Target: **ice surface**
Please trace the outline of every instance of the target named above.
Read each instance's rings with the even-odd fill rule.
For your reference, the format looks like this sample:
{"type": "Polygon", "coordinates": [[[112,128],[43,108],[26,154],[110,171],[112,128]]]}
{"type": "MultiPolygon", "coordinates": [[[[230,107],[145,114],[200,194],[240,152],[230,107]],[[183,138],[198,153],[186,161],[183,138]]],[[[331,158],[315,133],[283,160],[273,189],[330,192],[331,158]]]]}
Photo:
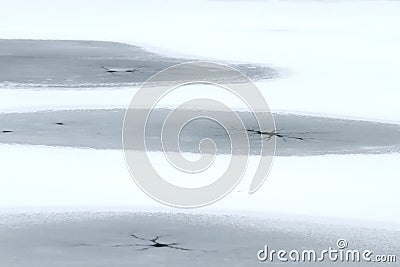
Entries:
{"type": "MultiPolygon", "coordinates": [[[[388,153],[400,151],[400,125],[350,120],[345,120],[287,114],[274,114],[277,132],[289,136],[283,139],[278,138],[276,155],[284,156],[301,155],[299,156],[333,154],[388,153]]],[[[7,143],[95,148],[100,149],[122,149],[122,130],[125,110],[121,109],[102,110],[96,109],[94,110],[82,110],[24,113],[18,113],[0,114],[0,142],[7,143]],[[13,131],[5,133],[1,131],[13,131]]],[[[220,127],[209,120],[204,119],[190,123],[181,133],[179,138],[180,146],[183,152],[199,153],[198,146],[201,140],[205,138],[210,138],[216,142],[219,155],[231,153],[230,142],[226,132],[220,127]]],[[[162,151],[161,139],[160,139],[163,123],[171,110],[160,109],[152,112],[152,117],[148,120],[146,130],[146,144],[149,151],[162,151]]],[[[249,132],[250,148],[250,154],[259,154],[261,138],[267,138],[249,132]]],[[[253,129],[258,130],[258,125],[254,117],[250,113],[238,112],[247,129],[253,129]]],[[[143,128],[134,121],[130,121],[134,130],[127,137],[137,139],[143,137],[143,128]]],[[[191,113],[193,118],[199,115],[196,110],[185,110],[180,113],[185,114],[191,113]]],[[[246,144],[241,144],[240,154],[248,154],[248,149],[246,144]]],[[[213,117],[221,111],[209,111],[208,116],[213,117]]],[[[233,133],[239,133],[240,129],[233,129],[233,133]]],[[[228,123],[224,127],[235,127],[228,123]]],[[[137,110],[138,114],[145,110],[137,110]]],[[[261,129],[271,131],[274,129],[261,129]]]]}
{"type": "MultiPolygon", "coordinates": [[[[57,88],[67,90],[73,88],[89,89],[99,87],[138,86],[156,73],[168,67],[188,61],[188,59],[166,57],[146,51],[139,47],[115,42],[83,41],[22,40],[0,40],[0,88],[31,88],[42,89],[57,88]],[[106,69],[118,71],[110,74],[106,69]],[[130,69],[135,72],[125,72],[130,69]]],[[[256,80],[275,77],[276,72],[270,68],[256,66],[248,64],[237,64],[232,66],[243,72],[249,77],[256,80]]],[[[223,70],[213,68],[212,72],[196,73],[188,69],[188,77],[169,75],[168,79],[175,81],[188,79],[192,77],[199,77],[206,75],[211,82],[213,80],[235,78],[227,76],[223,70]]]]}
{"type": "MultiPolygon", "coordinates": [[[[289,220],[275,219],[262,219],[219,215],[154,213],[50,213],[42,214],[0,215],[0,263],[5,266],[100,266],[255,266],[259,266],[261,262],[257,260],[257,252],[266,245],[271,249],[299,250],[310,249],[321,251],[330,247],[337,248],[336,243],[339,238],[345,237],[351,249],[368,249],[377,254],[394,254],[399,251],[400,235],[398,231],[378,229],[346,227],[342,225],[330,226],[306,222],[300,224],[289,220]],[[160,244],[174,244],[170,246],[155,247],[156,242],[160,244]],[[150,239],[157,239],[153,243],[150,239]]],[[[327,261],[318,263],[310,262],[300,263],[300,266],[310,266],[321,265],[332,266],[333,262],[327,261]]],[[[272,262],[263,262],[269,266],[294,265],[294,263],[282,263],[276,260],[272,262]]],[[[334,266],[360,266],[360,263],[334,262],[334,266]]],[[[379,264],[379,266],[395,266],[392,264],[379,264]]]]}

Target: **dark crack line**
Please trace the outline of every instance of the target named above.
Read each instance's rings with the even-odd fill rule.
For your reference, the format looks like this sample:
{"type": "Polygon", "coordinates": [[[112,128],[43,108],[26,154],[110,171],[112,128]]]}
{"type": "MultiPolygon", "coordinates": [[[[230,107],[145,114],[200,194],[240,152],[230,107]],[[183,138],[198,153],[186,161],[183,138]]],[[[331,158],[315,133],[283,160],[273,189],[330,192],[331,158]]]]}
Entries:
{"type": "MultiPolygon", "coordinates": [[[[289,139],[292,139],[304,141],[314,139],[314,138],[307,137],[303,137],[293,136],[294,135],[289,133],[285,133],[277,132],[280,130],[269,131],[265,131],[250,129],[246,129],[247,132],[261,136],[265,138],[269,141],[271,138],[275,136],[282,139],[282,140],[286,142],[288,138],[289,139]]],[[[299,134],[306,134],[310,132],[304,132],[302,133],[296,133],[299,134]]]]}
{"type": "MultiPolygon", "coordinates": [[[[318,132],[306,131],[307,132],[287,133],[280,132],[284,129],[278,129],[271,131],[264,131],[252,129],[246,129],[246,131],[250,134],[258,135],[261,136],[267,140],[267,141],[271,140],[271,138],[275,136],[281,139],[287,143],[287,139],[293,139],[303,141],[315,139],[316,138],[299,136],[297,135],[302,135],[316,133],[318,132]]],[[[229,136],[229,134],[225,133],[224,134],[214,135],[215,136],[229,136]]],[[[234,128],[230,130],[240,131],[239,130],[241,129],[234,129],[234,128]]],[[[221,129],[219,128],[212,128],[215,129],[221,129]]]]}
{"type": "Polygon", "coordinates": [[[157,237],[151,239],[147,239],[142,237],[140,237],[134,234],[129,235],[136,239],[143,241],[150,242],[151,244],[130,244],[122,245],[124,244],[116,245],[112,246],[115,247],[144,247],[136,251],[144,251],[153,248],[167,248],[185,251],[191,251],[191,249],[186,248],[178,246],[180,244],[175,242],[171,243],[162,243],[158,241],[161,237],[164,237],[169,235],[155,236],[157,237]]]}
{"type": "Polygon", "coordinates": [[[138,239],[142,240],[143,241],[151,241],[137,236],[135,234],[131,234],[130,236],[135,238],[138,239]]]}
{"type": "Polygon", "coordinates": [[[146,246],[146,247],[150,245],[138,244],[124,244],[126,245],[122,244],[117,244],[119,245],[113,245],[113,247],[129,247],[142,246],[146,246]]]}

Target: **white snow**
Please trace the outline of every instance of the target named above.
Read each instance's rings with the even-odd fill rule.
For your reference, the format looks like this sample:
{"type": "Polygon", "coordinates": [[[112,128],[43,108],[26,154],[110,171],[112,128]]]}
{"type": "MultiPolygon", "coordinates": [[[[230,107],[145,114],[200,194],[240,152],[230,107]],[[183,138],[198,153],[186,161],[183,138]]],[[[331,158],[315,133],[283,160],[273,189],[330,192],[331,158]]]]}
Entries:
{"type": "MultiPolygon", "coordinates": [[[[399,154],[387,155],[345,155],[298,157],[277,157],[267,181],[256,194],[248,195],[250,180],[256,164],[255,156],[250,157],[249,167],[243,180],[233,192],[218,202],[199,211],[208,213],[223,211],[231,214],[252,213],[262,216],[274,213],[290,214],[294,216],[304,215],[320,217],[344,218],[357,220],[393,223],[400,223],[398,188],[400,184],[398,177],[399,154]]],[[[182,210],[169,208],[151,199],[140,190],[131,178],[125,165],[122,151],[48,147],[42,146],[0,145],[0,197],[0,212],[64,211],[73,210],[121,210],[146,211],[155,210],[179,212],[182,210]]],[[[165,161],[163,154],[159,152],[148,152],[155,163],[165,161]]],[[[215,163],[223,165],[230,157],[221,155],[215,163]]]]}
{"type": "Polygon", "coordinates": [[[0,89],[0,113],[29,112],[48,110],[68,110],[91,109],[102,109],[123,108],[127,108],[137,89],[129,88],[114,88],[111,90],[103,89],[77,90],[65,89],[45,90],[23,89],[0,89]]]}

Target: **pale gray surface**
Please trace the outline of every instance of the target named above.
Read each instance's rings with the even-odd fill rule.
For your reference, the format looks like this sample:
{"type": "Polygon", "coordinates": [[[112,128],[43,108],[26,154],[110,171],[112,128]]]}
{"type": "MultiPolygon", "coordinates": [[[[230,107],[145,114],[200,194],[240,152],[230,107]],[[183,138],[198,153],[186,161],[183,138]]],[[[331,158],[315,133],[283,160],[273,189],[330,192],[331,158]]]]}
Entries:
{"type": "MultiPolygon", "coordinates": [[[[9,143],[93,148],[100,149],[122,149],[122,126],[125,111],[121,109],[113,110],[90,110],[0,114],[0,143],[9,143]],[[13,131],[5,134],[1,131],[13,131]]],[[[387,153],[400,151],[400,125],[367,122],[292,115],[284,115],[274,114],[276,124],[279,132],[306,139],[302,140],[288,138],[284,141],[278,137],[277,154],[282,156],[299,155],[346,154],[355,153],[387,153]]],[[[206,137],[210,137],[217,143],[218,153],[229,153],[230,149],[229,142],[225,132],[215,124],[209,121],[201,120],[189,124],[181,134],[181,149],[186,152],[198,152],[198,145],[200,140],[206,137]]],[[[157,110],[152,112],[155,119],[149,124],[147,131],[148,150],[161,151],[160,130],[163,122],[169,111],[165,110],[157,110]]],[[[257,129],[257,125],[251,113],[239,113],[248,129],[257,129]]],[[[256,154],[260,141],[260,136],[253,134],[249,134],[251,145],[251,153],[256,154]]],[[[142,135],[143,131],[138,127],[136,132],[132,133],[132,138],[142,135]]],[[[243,154],[247,153],[245,145],[243,145],[243,154]]],[[[195,111],[183,111],[187,112],[193,112],[193,117],[197,116],[195,111]]]]}
{"type": "MultiPolygon", "coordinates": [[[[297,250],[312,249],[319,251],[330,247],[336,248],[337,239],[344,238],[349,244],[349,248],[361,250],[368,249],[373,251],[374,255],[381,254],[397,255],[400,248],[400,235],[399,231],[367,228],[324,225],[304,221],[300,223],[275,219],[261,219],[245,217],[156,213],[66,213],[56,214],[49,213],[45,214],[29,214],[0,215],[0,266],[32,266],[159,266],[241,266],[296,265],[292,263],[262,262],[257,261],[256,253],[266,245],[273,249],[297,250]],[[152,242],[135,239],[132,234],[145,239],[150,239],[160,236],[159,243],[177,243],[177,247],[189,250],[182,250],[165,247],[154,247],[144,250],[152,242]]],[[[330,266],[363,266],[367,263],[347,263],[326,261],[323,265],[330,266]]],[[[302,263],[301,266],[317,266],[323,263],[302,263]]],[[[382,264],[378,266],[398,266],[398,263],[382,264]]]]}
{"type": "MultiPolygon", "coordinates": [[[[93,41],[65,41],[43,40],[0,40],[0,89],[13,87],[40,88],[59,87],[64,89],[71,88],[84,88],[125,86],[136,85],[145,81],[152,75],[170,66],[190,60],[186,59],[165,57],[146,51],[139,47],[121,43],[93,41]],[[109,68],[126,69],[138,68],[137,72],[131,73],[118,72],[112,74],[106,72],[101,66],[109,68]]],[[[232,65],[254,80],[276,77],[278,72],[270,68],[247,64],[232,65]]],[[[225,75],[221,71],[201,73],[208,76],[212,75],[219,78],[225,75]]],[[[168,77],[174,80],[180,80],[191,77],[182,77],[178,76],[168,77]]]]}

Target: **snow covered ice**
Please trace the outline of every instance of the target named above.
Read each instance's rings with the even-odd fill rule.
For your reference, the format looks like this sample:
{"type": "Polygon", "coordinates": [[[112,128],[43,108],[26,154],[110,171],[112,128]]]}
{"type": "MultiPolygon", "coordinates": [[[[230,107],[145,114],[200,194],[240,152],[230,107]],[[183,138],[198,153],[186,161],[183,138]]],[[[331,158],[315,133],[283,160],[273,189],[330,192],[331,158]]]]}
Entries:
{"type": "MultiPolygon", "coordinates": [[[[72,0],[56,2],[47,0],[37,2],[17,0],[3,4],[0,10],[0,168],[0,266],[183,266],[259,266],[256,253],[266,244],[288,250],[298,248],[318,249],[333,246],[339,238],[346,238],[351,248],[369,249],[381,254],[396,254],[399,250],[399,141],[400,106],[399,101],[400,37],[400,3],[396,1],[176,1],[99,1],[95,3],[72,0]],[[166,207],[148,197],[132,180],[125,165],[120,138],[123,113],[141,83],[154,73],[173,64],[197,59],[223,62],[237,67],[253,79],[266,99],[276,119],[277,127],[291,134],[306,132],[307,142],[298,139],[278,140],[277,156],[266,183],[254,194],[247,194],[254,163],[250,159],[249,172],[231,194],[211,206],[196,210],[183,210],[166,207]],[[109,74],[102,67],[128,69],[140,64],[142,72],[109,74]]],[[[190,145],[200,137],[213,134],[221,142],[222,148],[215,161],[222,166],[229,158],[220,134],[199,124],[184,139],[183,150],[190,158],[196,152],[190,145]]],[[[183,99],[189,99],[193,92],[185,91],[178,97],[164,103],[160,114],[183,99]]],[[[156,162],[165,159],[156,138],[149,153],[156,162]]],[[[205,86],[198,86],[208,94],[218,94],[205,86]]],[[[228,103],[236,107],[234,100],[226,99],[228,103]]],[[[247,128],[254,128],[249,118],[247,128]]]]}

